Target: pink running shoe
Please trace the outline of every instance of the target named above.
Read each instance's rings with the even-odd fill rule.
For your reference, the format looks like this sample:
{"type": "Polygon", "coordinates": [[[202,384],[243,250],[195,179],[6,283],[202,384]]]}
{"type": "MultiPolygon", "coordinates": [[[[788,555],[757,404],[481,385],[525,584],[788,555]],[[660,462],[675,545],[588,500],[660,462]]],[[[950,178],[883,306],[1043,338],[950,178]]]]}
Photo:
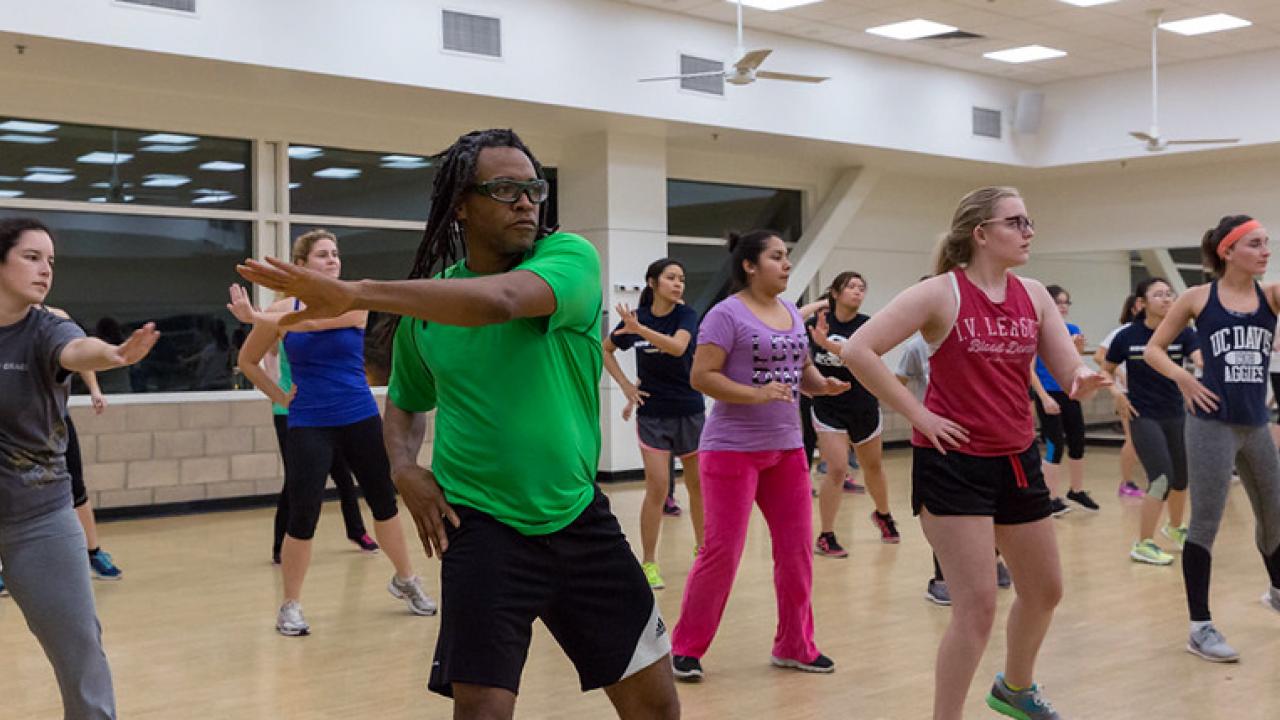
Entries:
{"type": "Polygon", "coordinates": [[[1145,493],[1134,483],[1127,481],[1120,486],[1117,495],[1120,497],[1141,498],[1145,496],[1145,493]]]}
{"type": "Polygon", "coordinates": [[[374,554],[379,552],[379,545],[366,533],[358,538],[352,538],[351,542],[357,545],[362,553],[369,554],[374,554]]]}

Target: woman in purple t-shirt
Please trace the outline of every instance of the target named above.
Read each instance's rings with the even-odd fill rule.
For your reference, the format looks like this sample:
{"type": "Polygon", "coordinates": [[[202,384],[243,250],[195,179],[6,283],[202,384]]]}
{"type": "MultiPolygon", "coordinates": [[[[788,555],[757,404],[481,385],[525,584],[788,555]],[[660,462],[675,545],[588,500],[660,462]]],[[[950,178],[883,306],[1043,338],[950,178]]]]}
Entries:
{"type": "Polygon", "coordinates": [[[775,231],[759,230],[729,237],[734,294],[709,310],[702,322],[690,378],[692,387],[716,400],[703,431],[699,447],[704,507],[704,551],[697,556],[685,587],[680,617],[673,633],[673,663],[676,679],[695,682],[704,675],[699,660],[712,642],[723,613],[744,546],[753,501],[759,505],[771,533],[779,620],[771,660],[775,666],[825,673],[834,671],[834,661],[819,652],[815,644],[812,608],[812,553],[809,546],[812,518],[809,477],[796,403],[801,391],[808,395],[840,394],[850,384],[822,376],[810,362],[807,333],[794,305],[778,296],[785,291],[791,266],[786,246],[775,231]]]}

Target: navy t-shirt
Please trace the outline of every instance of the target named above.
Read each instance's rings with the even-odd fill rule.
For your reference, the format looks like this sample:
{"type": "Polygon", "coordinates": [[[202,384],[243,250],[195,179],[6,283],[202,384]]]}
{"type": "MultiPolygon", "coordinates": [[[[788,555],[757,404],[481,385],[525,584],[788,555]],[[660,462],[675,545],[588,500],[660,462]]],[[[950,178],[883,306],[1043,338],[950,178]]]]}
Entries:
{"type": "Polygon", "coordinates": [[[672,336],[680,330],[688,331],[691,337],[684,354],[678,357],[667,354],[638,335],[621,332],[622,324],[617,325],[609,337],[620,350],[635,348],[639,388],[648,394],[636,414],[651,417],[682,417],[705,412],[704,397],[690,386],[689,379],[697,339],[698,317],[695,311],[684,305],[676,305],[672,311],[663,316],[654,316],[650,305],[636,308],[637,319],[641,325],[664,335],[672,336]]]}
{"type": "MultiPolygon", "coordinates": [[[[836,396],[818,396],[813,398],[813,403],[846,408],[852,406],[860,408],[878,406],[878,399],[859,383],[838,355],[831,353],[820,347],[809,337],[810,355],[815,366],[823,376],[832,377],[850,383],[850,389],[836,396]]],[[[825,311],[828,325],[828,338],[837,344],[842,344],[854,335],[856,331],[870,319],[869,315],[858,313],[848,322],[841,322],[833,313],[825,311]]],[[[816,327],[817,316],[806,321],[806,327],[816,327]]]]}
{"type": "MultiPolygon", "coordinates": [[[[1122,329],[1116,334],[1107,350],[1106,361],[1125,365],[1129,400],[1140,416],[1153,419],[1165,419],[1178,416],[1185,413],[1183,399],[1176,383],[1151,368],[1143,359],[1143,352],[1154,333],[1144,322],[1135,321],[1122,329]]],[[[1198,347],[1197,335],[1193,329],[1185,328],[1168,347],[1168,356],[1180,367],[1198,347]]]]}

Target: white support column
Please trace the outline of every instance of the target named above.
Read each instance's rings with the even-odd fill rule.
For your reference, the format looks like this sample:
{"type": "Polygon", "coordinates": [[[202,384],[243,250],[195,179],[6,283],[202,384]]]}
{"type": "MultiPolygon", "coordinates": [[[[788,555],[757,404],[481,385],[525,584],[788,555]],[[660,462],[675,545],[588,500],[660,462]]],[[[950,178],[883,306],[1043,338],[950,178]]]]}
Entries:
{"type": "MultiPolygon", "coordinates": [[[[636,304],[648,264],[667,254],[666,183],[666,141],[664,137],[605,132],[567,139],[558,170],[560,201],[559,212],[562,229],[582,235],[594,244],[601,256],[604,299],[603,329],[606,333],[618,321],[612,307],[619,303],[636,304]]],[[[642,468],[633,422],[622,422],[620,415],[626,401],[617,384],[605,372],[601,379],[601,423],[603,443],[599,469],[607,473],[642,468]]],[[[619,361],[627,375],[635,379],[633,352],[619,353],[619,361]]]]}
{"type": "Polygon", "coordinates": [[[806,224],[806,229],[792,253],[793,267],[786,295],[791,301],[797,301],[814,279],[878,182],[881,175],[879,170],[867,168],[850,168],[844,171],[820,206],[812,221],[806,224]]]}
{"type": "Polygon", "coordinates": [[[1139,255],[1146,268],[1151,275],[1166,278],[1174,292],[1180,295],[1186,291],[1187,287],[1169,251],[1163,248],[1139,250],[1139,255]]]}

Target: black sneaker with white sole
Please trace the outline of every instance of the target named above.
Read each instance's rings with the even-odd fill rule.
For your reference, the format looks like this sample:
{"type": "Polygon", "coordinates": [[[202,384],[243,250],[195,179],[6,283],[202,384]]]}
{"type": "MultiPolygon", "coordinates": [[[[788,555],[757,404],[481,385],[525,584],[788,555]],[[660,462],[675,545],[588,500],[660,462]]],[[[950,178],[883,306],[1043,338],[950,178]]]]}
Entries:
{"type": "Polygon", "coordinates": [[[1100,509],[1098,504],[1090,497],[1087,491],[1083,490],[1078,491],[1070,490],[1065,497],[1070,500],[1088,511],[1096,512],[1100,509]]]}
{"type": "Polygon", "coordinates": [[[1061,497],[1053,497],[1051,500],[1051,512],[1053,517],[1061,517],[1071,511],[1071,507],[1066,504],[1061,497]]]}
{"type": "Polygon", "coordinates": [[[808,662],[787,658],[780,658],[776,656],[771,656],[770,661],[774,667],[794,669],[811,673],[834,673],[835,666],[834,661],[828,657],[820,653],[816,658],[808,662]]]}
{"type": "Polygon", "coordinates": [[[699,682],[703,679],[704,675],[699,659],[689,656],[677,655],[673,655],[672,659],[673,673],[676,680],[684,682],[699,682]]]}

